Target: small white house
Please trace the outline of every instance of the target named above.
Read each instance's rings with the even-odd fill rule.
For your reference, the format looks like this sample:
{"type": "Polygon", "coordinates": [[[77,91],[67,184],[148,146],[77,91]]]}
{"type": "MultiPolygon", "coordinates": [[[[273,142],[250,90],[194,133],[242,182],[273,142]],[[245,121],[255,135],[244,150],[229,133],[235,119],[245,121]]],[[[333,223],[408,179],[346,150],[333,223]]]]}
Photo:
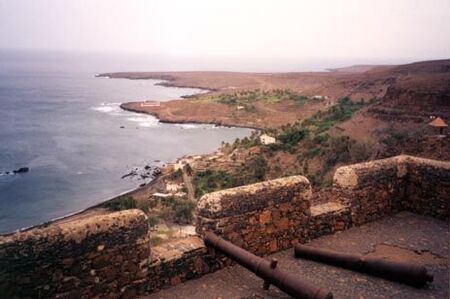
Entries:
{"type": "Polygon", "coordinates": [[[260,137],[260,142],[265,145],[276,143],[276,139],[273,137],[266,134],[262,134],[260,137]]]}
{"type": "Polygon", "coordinates": [[[163,200],[172,197],[172,194],[162,193],[160,193],[156,192],[158,193],[153,193],[152,196],[155,200],[156,199],[163,200]]]}

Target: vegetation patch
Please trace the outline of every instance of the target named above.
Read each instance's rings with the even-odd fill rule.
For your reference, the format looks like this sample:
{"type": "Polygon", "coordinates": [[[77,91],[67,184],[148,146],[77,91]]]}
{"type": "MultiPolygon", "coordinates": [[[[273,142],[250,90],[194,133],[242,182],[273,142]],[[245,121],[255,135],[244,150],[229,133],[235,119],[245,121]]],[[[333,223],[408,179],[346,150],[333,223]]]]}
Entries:
{"type": "Polygon", "coordinates": [[[139,209],[143,211],[144,213],[148,213],[148,212],[150,208],[150,202],[144,201],[137,201],[130,196],[119,196],[119,197],[110,201],[105,204],[106,205],[104,206],[112,211],[119,211],[133,209],[139,209]]]}
{"type": "Polygon", "coordinates": [[[255,109],[251,103],[258,101],[262,101],[266,103],[276,103],[288,100],[294,101],[296,103],[300,105],[304,105],[308,102],[320,101],[324,100],[321,98],[309,97],[300,94],[290,89],[282,89],[264,90],[256,89],[254,90],[248,90],[240,91],[233,93],[216,95],[212,96],[208,96],[202,97],[203,101],[207,101],[216,102],[231,106],[242,106],[244,110],[251,112],[255,109]]]}
{"type": "Polygon", "coordinates": [[[113,211],[119,211],[138,208],[137,207],[137,203],[132,197],[128,196],[119,196],[118,198],[114,199],[107,203],[106,202],[106,207],[113,211]]]}
{"type": "Polygon", "coordinates": [[[193,218],[193,214],[195,207],[195,203],[189,200],[171,197],[164,200],[163,205],[159,217],[163,219],[168,221],[172,221],[179,224],[188,224],[192,222],[193,218]]]}
{"type": "Polygon", "coordinates": [[[345,121],[351,118],[354,112],[362,108],[365,104],[363,101],[359,102],[354,102],[348,97],[344,97],[339,99],[337,104],[330,107],[327,111],[323,112],[319,111],[310,118],[306,120],[302,123],[302,126],[306,127],[315,134],[319,134],[324,132],[328,130],[333,126],[338,123],[345,121]]]}
{"type": "Polygon", "coordinates": [[[194,183],[196,187],[196,196],[200,197],[205,194],[216,191],[240,186],[254,183],[262,181],[266,179],[266,174],[269,168],[267,162],[263,156],[258,155],[247,160],[246,163],[241,166],[236,168],[233,172],[229,172],[221,170],[208,170],[197,172],[194,177],[194,183]]]}

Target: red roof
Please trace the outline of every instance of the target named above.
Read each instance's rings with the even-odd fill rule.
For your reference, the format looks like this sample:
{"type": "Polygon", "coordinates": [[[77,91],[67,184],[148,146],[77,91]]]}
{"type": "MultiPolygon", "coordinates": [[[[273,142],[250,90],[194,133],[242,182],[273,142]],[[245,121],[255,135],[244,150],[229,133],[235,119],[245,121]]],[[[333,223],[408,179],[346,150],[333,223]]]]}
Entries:
{"type": "Polygon", "coordinates": [[[437,117],[437,118],[430,122],[429,125],[436,127],[448,127],[448,125],[439,117],[437,117]]]}

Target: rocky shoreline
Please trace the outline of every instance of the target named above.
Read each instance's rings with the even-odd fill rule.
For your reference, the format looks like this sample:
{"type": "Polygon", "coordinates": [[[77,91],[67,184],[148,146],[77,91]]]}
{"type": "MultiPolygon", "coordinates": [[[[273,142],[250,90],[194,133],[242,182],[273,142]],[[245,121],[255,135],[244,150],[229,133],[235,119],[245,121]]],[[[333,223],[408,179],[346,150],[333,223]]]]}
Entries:
{"type": "MultiPolygon", "coordinates": [[[[437,65],[442,69],[448,69],[450,60],[413,63],[409,65],[376,67],[368,71],[362,72],[294,73],[266,73],[198,72],[134,73],[115,73],[99,74],[98,77],[125,78],[132,80],[152,79],[165,81],[156,84],[169,87],[189,87],[207,90],[210,92],[202,95],[206,97],[221,94],[241,93],[245,91],[260,89],[264,92],[275,90],[286,92],[292,90],[307,98],[312,98],[325,96],[325,100],[320,102],[310,102],[306,105],[301,105],[289,99],[278,102],[252,102],[254,111],[241,111],[239,103],[225,103],[218,101],[202,101],[194,95],[190,100],[174,100],[153,106],[141,106],[142,102],[133,102],[120,104],[121,109],[136,113],[154,115],[161,123],[184,124],[204,124],[255,129],[276,128],[303,119],[309,118],[317,112],[326,110],[337,102],[342,95],[362,100],[383,99],[390,108],[404,107],[404,101],[397,100],[398,97],[389,97],[390,92],[398,87],[406,95],[417,94],[416,90],[434,95],[426,101],[434,112],[436,107],[448,113],[448,106],[435,104],[448,93],[448,72],[435,71],[437,65]],[[423,74],[433,74],[423,80],[423,74]],[[409,74],[408,80],[405,79],[404,72],[409,74]],[[415,71],[419,67],[420,72],[415,71]]],[[[342,124],[344,133],[331,133],[338,136],[344,135],[359,139],[363,136],[371,135],[375,139],[372,129],[381,126],[379,121],[373,126],[373,119],[367,114],[359,113],[355,119],[342,124]]],[[[119,196],[148,196],[151,192],[153,187],[162,184],[167,175],[174,172],[176,162],[164,166],[152,181],[119,196]]],[[[116,197],[80,212],[76,216],[98,209],[99,211],[109,202],[118,197],[116,197]]],[[[421,96],[407,100],[418,106],[423,105],[421,96]]],[[[71,215],[64,218],[75,217],[71,215]]]]}
{"type": "MultiPolygon", "coordinates": [[[[20,228],[15,231],[2,234],[0,236],[5,236],[13,234],[19,231],[26,231],[37,228],[43,228],[55,223],[59,223],[78,219],[82,219],[87,216],[98,215],[104,214],[108,212],[108,205],[112,202],[122,197],[134,197],[132,196],[142,197],[142,194],[147,194],[151,193],[154,187],[162,184],[162,181],[165,177],[173,172],[174,166],[178,161],[185,157],[179,157],[172,163],[162,164],[158,166],[147,164],[141,167],[135,167],[127,173],[122,175],[120,179],[136,179],[142,182],[138,187],[127,191],[85,209],[56,218],[50,220],[33,226],[20,228]],[[149,178],[151,180],[146,182],[149,178]]],[[[206,124],[227,127],[236,127],[254,129],[256,130],[260,128],[243,126],[232,124],[223,124],[219,122],[184,121],[174,121],[167,119],[161,119],[157,113],[150,113],[138,109],[134,109],[127,106],[128,103],[123,103],[119,107],[126,111],[155,116],[161,123],[180,124],[206,124]]],[[[168,78],[154,78],[165,82],[155,83],[160,86],[182,88],[193,88],[211,91],[211,89],[191,86],[179,86],[170,84],[168,78]]],[[[29,167],[22,167],[15,170],[0,172],[0,175],[13,175],[25,173],[29,171],[29,167]]],[[[102,73],[95,77],[105,77],[102,73]]],[[[162,162],[157,160],[156,162],[162,162]]]]}
{"type": "Polygon", "coordinates": [[[20,168],[9,171],[3,171],[5,172],[0,171],[0,175],[13,175],[17,174],[26,173],[30,171],[29,167],[20,167],[20,168]]]}
{"type": "Polygon", "coordinates": [[[231,123],[220,121],[204,121],[187,119],[183,119],[175,120],[165,117],[159,113],[150,111],[143,109],[138,109],[135,105],[143,102],[128,102],[120,104],[120,108],[126,111],[155,116],[161,123],[176,124],[189,124],[208,125],[212,125],[225,127],[232,128],[244,128],[256,130],[261,130],[262,128],[257,126],[243,125],[236,123],[231,123]]]}

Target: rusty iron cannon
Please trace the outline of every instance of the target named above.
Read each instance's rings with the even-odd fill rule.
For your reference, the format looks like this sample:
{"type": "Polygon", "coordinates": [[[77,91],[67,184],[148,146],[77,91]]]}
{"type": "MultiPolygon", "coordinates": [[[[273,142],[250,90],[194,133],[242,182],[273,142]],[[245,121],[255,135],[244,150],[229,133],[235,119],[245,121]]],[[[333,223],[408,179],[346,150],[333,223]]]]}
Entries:
{"type": "Polygon", "coordinates": [[[295,298],[314,299],[332,299],[333,297],[331,293],[314,286],[307,282],[299,279],[293,275],[282,271],[276,268],[278,262],[274,259],[270,262],[251,253],[219,237],[213,233],[207,232],[205,235],[204,240],[206,245],[214,249],[219,251],[242,266],[253,272],[264,280],[264,289],[268,289],[271,284],[277,287],[284,292],[295,298]]]}
{"type": "Polygon", "coordinates": [[[378,258],[363,257],[358,255],[347,254],[299,244],[295,244],[294,248],[295,258],[303,258],[329,264],[347,269],[372,275],[384,278],[390,280],[407,284],[418,288],[422,287],[428,282],[433,281],[433,276],[429,274],[424,266],[378,258]]]}

